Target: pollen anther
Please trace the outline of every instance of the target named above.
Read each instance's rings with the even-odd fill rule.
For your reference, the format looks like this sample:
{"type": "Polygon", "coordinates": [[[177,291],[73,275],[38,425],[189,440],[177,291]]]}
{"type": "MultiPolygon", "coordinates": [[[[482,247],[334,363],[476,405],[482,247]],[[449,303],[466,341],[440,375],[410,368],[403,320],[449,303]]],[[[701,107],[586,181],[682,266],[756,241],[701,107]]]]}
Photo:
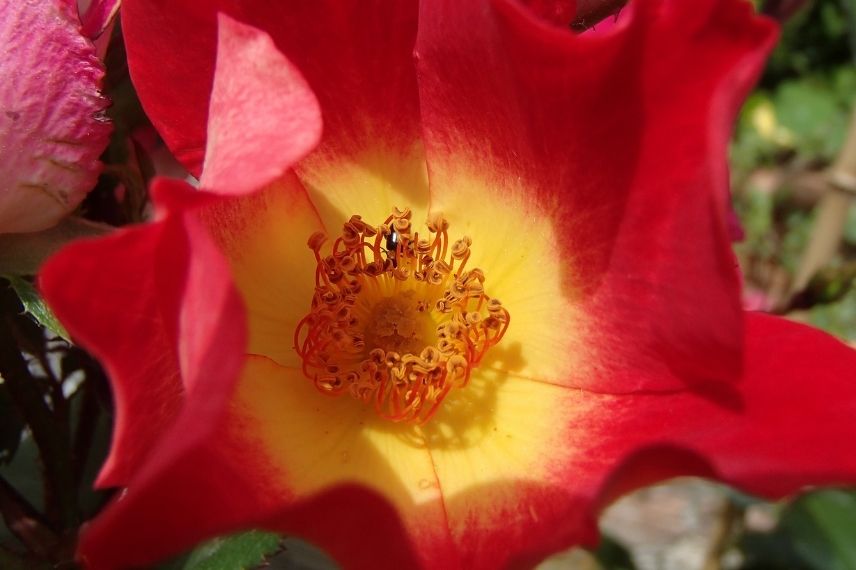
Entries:
{"type": "Polygon", "coordinates": [[[373,406],[379,416],[395,421],[423,423],[432,417],[451,390],[465,388],[472,372],[490,348],[499,342],[509,326],[510,315],[499,301],[485,294],[485,273],[479,268],[466,269],[473,240],[466,236],[449,244],[449,222],[440,214],[433,214],[427,222],[429,238],[422,238],[412,229],[410,209],[397,209],[378,227],[369,226],[359,215],[352,216],[324,255],[321,250],[330,242],[323,233],[314,233],[307,242],[316,257],[315,288],[310,311],[295,329],[294,347],[303,360],[303,371],[321,393],[333,396],[346,394],[373,406]]]}

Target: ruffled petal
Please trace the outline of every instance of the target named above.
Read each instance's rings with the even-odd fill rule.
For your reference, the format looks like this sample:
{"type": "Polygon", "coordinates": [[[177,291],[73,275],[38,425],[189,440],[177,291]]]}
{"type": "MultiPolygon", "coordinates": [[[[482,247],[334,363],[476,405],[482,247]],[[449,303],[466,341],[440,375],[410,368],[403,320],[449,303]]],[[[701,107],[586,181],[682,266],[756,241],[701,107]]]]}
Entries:
{"type": "Polygon", "coordinates": [[[602,504],[625,492],[673,475],[699,475],[717,479],[754,494],[776,500],[814,485],[853,485],[856,481],[856,462],[850,446],[856,433],[852,420],[856,411],[856,352],[824,332],[783,319],[757,313],[747,313],[745,342],[746,358],[742,383],[716,391],[606,397],[600,407],[610,429],[602,431],[590,453],[599,457],[627,456],[627,449],[636,449],[633,455],[613,472],[600,489],[598,503],[602,504]]]}
{"type": "Polygon", "coordinates": [[[227,260],[219,250],[196,211],[191,210],[179,218],[187,235],[188,249],[192,254],[187,257],[186,276],[181,288],[182,300],[180,308],[176,313],[179,319],[178,328],[178,343],[181,368],[186,395],[191,398],[198,389],[203,399],[208,395],[208,378],[217,375],[227,378],[236,378],[240,371],[243,356],[246,352],[248,335],[246,313],[242,298],[234,283],[227,260]]]}
{"type": "Polygon", "coordinates": [[[539,21],[515,2],[486,1],[466,3],[427,1],[422,4],[416,52],[433,211],[443,211],[454,230],[472,236],[473,262],[487,271],[486,290],[506,303],[512,318],[505,342],[520,341],[526,351],[524,375],[605,392],[675,389],[690,384],[735,380],[739,375],[741,321],[739,287],[725,222],[727,186],[725,153],[728,133],[738,105],[752,84],[775,35],[772,25],[751,15],[751,7],[735,0],[696,3],[641,1],[608,33],[576,35],[539,21]],[[535,298],[532,307],[513,296],[535,298]]]}
{"type": "Polygon", "coordinates": [[[734,399],[710,412],[701,405],[677,404],[662,413],[668,432],[674,434],[689,448],[708,458],[719,479],[753,493],[770,498],[778,498],[795,492],[808,485],[853,485],[856,481],[856,457],[852,452],[852,443],[856,437],[856,351],[824,332],[780,318],[757,313],[747,313],[745,369],[740,394],[741,400],[734,399]]]}
{"type": "Polygon", "coordinates": [[[366,219],[386,218],[392,204],[421,206],[423,218],[427,200],[424,157],[419,141],[418,98],[411,56],[416,28],[416,3],[411,1],[376,0],[369,3],[355,0],[296,3],[182,0],[178,2],[129,0],[123,6],[123,23],[131,73],[145,109],[177,157],[194,173],[200,174],[205,147],[208,99],[213,81],[216,41],[216,15],[219,11],[269,33],[278,49],[301,71],[321,104],[324,123],[322,146],[298,169],[327,225],[335,229],[353,213],[366,212],[366,219]]]}
{"type": "Polygon", "coordinates": [[[122,8],[121,26],[128,59],[129,70],[136,90],[147,115],[176,157],[192,173],[199,178],[204,158],[209,100],[213,85],[217,40],[217,24],[216,15],[223,2],[198,2],[166,0],[124,0],[122,8]]]}
{"type": "Polygon", "coordinates": [[[301,70],[321,103],[325,130],[320,146],[295,167],[328,230],[335,233],[355,213],[370,223],[379,225],[396,206],[412,208],[417,224],[426,220],[428,199],[425,157],[421,139],[418,95],[412,53],[416,35],[417,3],[413,0],[330,0],[322,2],[277,6],[277,13],[271,15],[269,30],[286,56],[301,70]]]}
{"type": "MultiPolygon", "coordinates": [[[[208,375],[237,375],[239,364],[231,370],[218,358],[232,348],[240,359],[246,347],[243,305],[235,291],[225,262],[192,213],[175,213],[156,223],[120,231],[104,239],[73,243],[48,260],[40,272],[39,285],[47,301],[75,340],[103,362],[110,378],[115,400],[115,423],[111,450],[96,483],[99,487],[124,486],[138,470],[177,415],[186,394],[208,375]]],[[[176,206],[204,197],[184,183],[159,179],[152,190],[158,203],[176,206]]]]}
{"type": "Polygon", "coordinates": [[[179,305],[179,288],[187,255],[186,238],[174,223],[159,224],[120,231],[109,237],[95,241],[79,241],[65,248],[46,262],[39,274],[39,287],[49,304],[76,342],[94,354],[105,366],[113,388],[115,411],[115,421],[110,452],[96,483],[100,487],[123,486],[138,469],[148,453],[174,419],[183,399],[183,388],[176,345],[177,322],[168,305],[179,305]]]}
{"type": "Polygon", "coordinates": [[[94,46],[81,32],[75,0],[51,0],[42,2],[6,2],[0,9],[0,45],[3,51],[0,92],[0,172],[4,181],[0,185],[0,232],[29,232],[49,228],[76,207],[95,183],[101,168],[98,158],[106,146],[111,128],[104,114],[108,101],[101,95],[100,87],[105,68],[96,56],[94,46]]]}
{"type": "Polygon", "coordinates": [[[219,34],[217,60],[209,109],[208,137],[204,167],[200,183],[204,189],[223,194],[243,194],[251,192],[282,176],[286,169],[309,152],[321,137],[321,118],[318,103],[298,71],[277,51],[268,35],[250,26],[244,25],[221,13],[219,20],[219,34]]]}

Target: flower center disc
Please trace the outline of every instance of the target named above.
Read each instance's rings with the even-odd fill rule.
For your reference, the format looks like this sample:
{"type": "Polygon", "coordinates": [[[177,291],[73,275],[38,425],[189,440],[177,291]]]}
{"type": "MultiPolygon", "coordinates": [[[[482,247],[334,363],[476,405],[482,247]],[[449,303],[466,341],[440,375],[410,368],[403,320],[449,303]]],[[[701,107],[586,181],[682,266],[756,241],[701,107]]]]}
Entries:
{"type": "Polygon", "coordinates": [[[344,226],[341,235],[334,240],[327,256],[320,252],[328,238],[322,233],[313,234],[307,243],[316,256],[316,284],[310,311],[295,329],[295,347],[303,361],[303,372],[321,393],[336,396],[346,393],[359,400],[373,405],[379,416],[395,421],[423,423],[433,415],[451,390],[466,387],[472,370],[490,348],[499,342],[509,326],[510,315],[500,302],[484,293],[485,273],[477,268],[466,270],[472,241],[466,236],[449,245],[447,220],[437,214],[427,222],[428,240],[411,231],[411,211],[398,209],[381,225],[373,228],[355,214],[344,226]]]}

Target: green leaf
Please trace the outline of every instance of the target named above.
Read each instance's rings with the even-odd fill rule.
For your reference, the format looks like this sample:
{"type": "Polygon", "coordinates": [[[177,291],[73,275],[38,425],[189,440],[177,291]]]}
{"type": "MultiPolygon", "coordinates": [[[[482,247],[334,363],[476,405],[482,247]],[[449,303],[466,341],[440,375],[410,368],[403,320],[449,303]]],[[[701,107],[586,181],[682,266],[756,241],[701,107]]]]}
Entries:
{"type": "Polygon", "coordinates": [[[258,531],[250,531],[245,533],[214,539],[204,543],[193,550],[180,569],[185,570],[234,570],[254,568],[264,562],[281,548],[281,537],[275,534],[258,531]]]}
{"type": "Polygon", "coordinates": [[[774,98],[777,118],[780,124],[793,138],[792,145],[807,157],[832,160],[843,142],[846,132],[848,114],[846,109],[840,105],[831,83],[824,78],[810,76],[791,81],[784,82],[777,91],[774,98]]]}
{"type": "Polygon", "coordinates": [[[770,533],[747,532],[739,541],[745,560],[743,570],[853,570],[856,566],[856,493],[839,490],[824,490],[805,495],[784,508],[778,527],[770,533]]]}
{"type": "Polygon", "coordinates": [[[814,568],[829,570],[851,570],[856,568],[856,494],[839,490],[828,490],[808,495],[795,502],[782,521],[782,525],[793,538],[795,551],[814,568]]]}
{"type": "Polygon", "coordinates": [[[851,11],[846,8],[853,7],[853,0],[815,0],[807,3],[805,9],[800,10],[784,25],[778,46],[769,61],[764,76],[763,85],[769,86],[782,80],[803,74],[827,70],[842,65],[852,65],[847,26],[851,11]]]}
{"type": "Polygon", "coordinates": [[[856,338],[856,289],[852,289],[839,301],[827,304],[817,304],[810,309],[809,320],[811,324],[839,337],[852,339],[856,338]]]}
{"type": "Polygon", "coordinates": [[[45,303],[35,288],[30,282],[15,276],[5,276],[17,294],[26,311],[41,325],[60,337],[70,341],[70,338],[68,333],[45,303]]]}

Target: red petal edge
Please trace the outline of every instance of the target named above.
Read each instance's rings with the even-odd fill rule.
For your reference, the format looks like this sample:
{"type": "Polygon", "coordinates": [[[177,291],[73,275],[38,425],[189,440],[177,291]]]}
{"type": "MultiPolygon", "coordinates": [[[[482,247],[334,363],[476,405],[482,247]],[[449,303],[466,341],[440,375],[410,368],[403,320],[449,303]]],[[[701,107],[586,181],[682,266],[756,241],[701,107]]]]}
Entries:
{"type": "Polygon", "coordinates": [[[183,267],[188,254],[186,237],[174,223],[161,223],[156,225],[123,230],[100,240],[84,240],[71,244],[49,259],[40,270],[38,285],[47,302],[76,342],[96,356],[104,366],[112,384],[115,409],[115,422],[110,453],[96,482],[97,487],[121,486],[128,482],[174,418],[181,405],[183,389],[179,371],[174,314],[164,309],[164,305],[177,305],[179,292],[177,285],[184,277],[183,267]],[[158,271],[161,267],[172,267],[170,272],[158,271]]]}
{"type": "MultiPolygon", "coordinates": [[[[190,212],[166,216],[160,222],[119,231],[104,239],[75,242],[48,260],[39,274],[39,289],[74,339],[103,362],[113,387],[116,419],[110,453],[95,484],[100,487],[124,486],[140,468],[181,409],[186,391],[194,388],[197,378],[207,375],[236,376],[247,340],[243,307],[231,281],[228,266],[190,212]]],[[[157,180],[152,190],[156,200],[178,208],[201,203],[207,198],[181,181],[157,180]]]]}
{"type": "MultiPolygon", "coordinates": [[[[589,333],[597,345],[610,348],[597,373],[580,387],[611,393],[681,388],[685,385],[735,381],[739,376],[741,320],[738,274],[727,231],[728,187],[726,160],[727,139],[737,110],[756,79],[777,32],[771,21],[752,16],[750,5],[738,0],[692,2],[639,0],[609,33],[576,35],[541,21],[515,2],[497,0],[463,3],[429,0],[422,3],[416,49],[423,121],[433,203],[455,189],[455,166],[468,159],[510,181],[523,180],[524,189],[492,181],[491,192],[541,210],[552,218],[556,244],[567,268],[567,296],[578,300],[595,325],[589,333]]],[[[539,232],[540,228],[515,228],[517,235],[539,232]]]]}
{"type": "MultiPolygon", "coordinates": [[[[684,459],[670,452],[668,447],[657,450],[657,465],[679,465],[671,474],[710,476],[748,492],[771,499],[783,498],[812,485],[851,485],[856,483],[856,460],[851,449],[856,429],[856,351],[824,332],[788,320],[759,313],[747,313],[745,341],[746,364],[743,379],[736,389],[704,394],[680,393],[672,395],[626,396],[610,412],[617,439],[658,442],[664,446],[677,446],[684,459]]],[[[616,471],[602,488],[600,502],[604,504],[625,492],[657,480],[645,474],[650,470],[639,469],[640,461],[631,461],[616,471]]]]}
{"type": "Polygon", "coordinates": [[[411,59],[411,54],[416,22],[416,3],[410,0],[331,0],[301,3],[284,3],[261,0],[124,0],[122,10],[122,24],[131,75],[146,112],[177,158],[195,175],[201,174],[205,146],[209,98],[212,90],[217,42],[217,14],[221,12],[268,33],[280,51],[300,70],[320,102],[324,114],[325,134],[339,140],[364,131],[366,114],[385,138],[405,140],[409,144],[418,138],[418,109],[411,59]],[[370,89],[379,85],[384,89],[370,89]]]}
{"type": "Polygon", "coordinates": [[[206,155],[200,185],[207,190],[222,194],[242,194],[251,192],[282,176],[288,167],[305,156],[321,139],[321,111],[315,98],[302,76],[275,47],[270,36],[252,27],[240,23],[225,14],[220,14],[217,60],[210,103],[206,155]]]}

